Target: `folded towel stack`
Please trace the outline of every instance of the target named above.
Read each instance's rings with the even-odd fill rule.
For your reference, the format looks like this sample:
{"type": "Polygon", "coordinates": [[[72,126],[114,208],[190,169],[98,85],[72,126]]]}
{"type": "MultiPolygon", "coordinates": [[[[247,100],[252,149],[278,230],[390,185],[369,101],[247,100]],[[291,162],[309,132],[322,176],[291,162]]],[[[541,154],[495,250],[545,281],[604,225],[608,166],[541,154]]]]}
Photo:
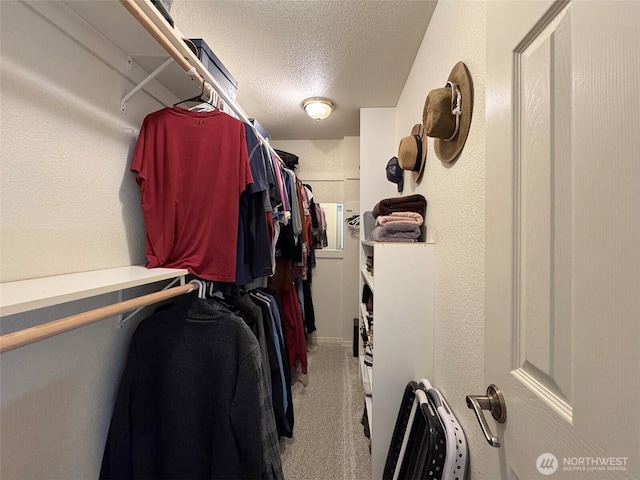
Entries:
{"type": "Polygon", "coordinates": [[[414,225],[421,226],[424,221],[423,217],[420,213],[412,212],[394,212],[389,215],[381,215],[376,218],[376,225],[383,225],[393,223],[406,223],[414,225]]]}
{"type": "Polygon", "coordinates": [[[374,207],[373,215],[376,219],[376,226],[372,232],[372,237],[375,241],[388,242],[407,242],[418,241],[421,234],[421,228],[424,223],[424,216],[426,213],[426,199],[420,194],[410,196],[391,198],[382,200],[374,207]]]}
{"type": "Polygon", "coordinates": [[[375,218],[381,215],[389,215],[394,212],[415,212],[425,216],[427,204],[426,200],[422,195],[417,194],[403,197],[395,197],[382,200],[375,206],[372,213],[375,218]]]}

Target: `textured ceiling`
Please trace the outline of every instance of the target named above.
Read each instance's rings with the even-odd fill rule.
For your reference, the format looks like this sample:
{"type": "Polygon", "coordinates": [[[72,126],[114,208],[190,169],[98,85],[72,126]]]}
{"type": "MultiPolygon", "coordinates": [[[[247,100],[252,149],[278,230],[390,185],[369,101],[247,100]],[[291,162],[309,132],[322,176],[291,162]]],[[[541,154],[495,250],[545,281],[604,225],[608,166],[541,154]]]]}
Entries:
{"type": "Polygon", "coordinates": [[[174,0],[170,13],[184,36],[203,38],[238,82],[238,102],[250,117],[256,117],[274,139],[334,139],[359,135],[359,108],[364,107],[392,107],[396,104],[435,7],[435,0],[221,0],[210,1],[174,0]],[[336,109],[328,119],[318,122],[307,117],[300,105],[303,99],[313,96],[327,97],[335,103],[336,109]]]}

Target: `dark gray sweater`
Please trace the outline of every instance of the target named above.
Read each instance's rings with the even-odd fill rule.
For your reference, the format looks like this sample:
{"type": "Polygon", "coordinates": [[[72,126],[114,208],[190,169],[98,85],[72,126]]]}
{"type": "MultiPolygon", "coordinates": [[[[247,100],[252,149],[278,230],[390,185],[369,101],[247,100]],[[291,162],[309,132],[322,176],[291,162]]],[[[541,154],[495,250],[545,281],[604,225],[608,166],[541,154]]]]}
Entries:
{"type": "Polygon", "coordinates": [[[169,308],[158,312],[141,322],[133,336],[115,407],[105,450],[100,478],[199,479],[240,479],[283,478],[272,404],[262,367],[258,341],[244,321],[213,300],[202,300],[189,295],[179,299],[169,308]]]}

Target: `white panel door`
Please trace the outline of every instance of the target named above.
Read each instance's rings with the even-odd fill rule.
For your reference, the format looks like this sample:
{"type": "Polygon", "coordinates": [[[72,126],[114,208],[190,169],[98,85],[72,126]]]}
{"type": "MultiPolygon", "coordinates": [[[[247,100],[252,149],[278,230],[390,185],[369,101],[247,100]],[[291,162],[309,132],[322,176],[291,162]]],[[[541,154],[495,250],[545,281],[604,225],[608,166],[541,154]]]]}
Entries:
{"type": "MultiPolygon", "coordinates": [[[[506,423],[498,424],[484,411],[492,432],[500,438],[499,465],[492,478],[534,478],[575,479],[639,478],[640,471],[640,199],[640,1],[585,1],[553,2],[545,0],[487,2],[487,168],[485,381],[501,388],[508,408],[506,423]]],[[[482,435],[480,429],[467,434],[482,435]]]]}

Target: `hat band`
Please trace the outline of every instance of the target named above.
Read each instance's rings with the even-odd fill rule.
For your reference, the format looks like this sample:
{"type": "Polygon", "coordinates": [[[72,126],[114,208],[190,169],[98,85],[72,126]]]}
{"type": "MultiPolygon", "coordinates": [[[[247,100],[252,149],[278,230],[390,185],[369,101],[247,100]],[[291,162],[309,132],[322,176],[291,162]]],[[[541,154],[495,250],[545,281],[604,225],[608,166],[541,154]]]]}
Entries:
{"type": "Polygon", "coordinates": [[[416,138],[417,148],[417,159],[415,164],[411,171],[414,171],[419,172],[421,168],[422,164],[422,140],[420,136],[418,135],[414,135],[415,140],[416,138]]]}
{"type": "Polygon", "coordinates": [[[454,83],[448,80],[447,85],[451,87],[452,96],[451,99],[451,114],[455,116],[456,120],[455,130],[451,136],[444,141],[450,141],[457,136],[459,130],[460,118],[462,112],[461,105],[461,93],[457,83],[454,83]]]}

